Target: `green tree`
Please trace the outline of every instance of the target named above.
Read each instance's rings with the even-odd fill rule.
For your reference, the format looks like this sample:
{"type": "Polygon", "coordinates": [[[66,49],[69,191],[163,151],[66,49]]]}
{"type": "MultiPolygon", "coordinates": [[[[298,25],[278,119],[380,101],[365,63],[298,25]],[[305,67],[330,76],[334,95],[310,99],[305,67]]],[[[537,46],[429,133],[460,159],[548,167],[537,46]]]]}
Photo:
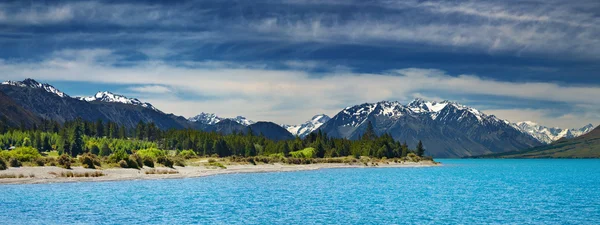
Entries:
{"type": "Polygon", "coordinates": [[[325,150],[323,144],[319,141],[318,140],[315,146],[314,145],[315,151],[315,157],[319,158],[323,158],[325,155],[325,150]]]}
{"type": "Polygon", "coordinates": [[[423,145],[421,141],[419,141],[417,145],[416,152],[417,156],[422,157],[424,154],[425,150],[423,145]]]}
{"type": "Polygon", "coordinates": [[[378,137],[377,136],[375,132],[374,128],[371,121],[369,119],[365,132],[363,133],[362,140],[373,140],[378,137]]]}
{"type": "Polygon", "coordinates": [[[96,129],[96,137],[103,137],[105,135],[103,121],[100,119],[98,119],[95,125],[96,129]]]}
{"type": "Polygon", "coordinates": [[[111,153],[112,152],[109,146],[106,142],[104,142],[101,147],[98,155],[101,156],[109,156],[111,153]]]}
{"type": "Polygon", "coordinates": [[[83,129],[81,124],[77,124],[74,129],[73,138],[71,143],[70,154],[73,158],[74,157],[84,152],[84,150],[83,129]]]}
{"type": "Polygon", "coordinates": [[[26,147],[31,147],[32,145],[31,141],[29,137],[25,137],[23,140],[23,142],[21,146],[26,147]]]}
{"type": "Polygon", "coordinates": [[[256,156],[256,149],[253,143],[248,142],[247,144],[246,142],[245,149],[245,156],[248,157],[252,156],[256,156]]]}
{"type": "Polygon", "coordinates": [[[90,152],[95,155],[99,155],[100,153],[100,149],[96,144],[92,144],[92,146],[90,148],[90,152]]]}

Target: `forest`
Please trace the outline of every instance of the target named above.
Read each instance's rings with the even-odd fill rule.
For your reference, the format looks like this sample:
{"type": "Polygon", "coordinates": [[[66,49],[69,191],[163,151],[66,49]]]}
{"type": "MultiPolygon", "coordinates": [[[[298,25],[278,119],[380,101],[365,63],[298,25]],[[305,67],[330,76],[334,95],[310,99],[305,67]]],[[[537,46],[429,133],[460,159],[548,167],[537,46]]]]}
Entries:
{"type": "Polygon", "coordinates": [[[351,156],[357,158],[364,156],[379,158],[423,157],[425,150],[421,142],[414,149],[410,149],[406,144],[395,140],[389,134],[377,135],[374,131],[373,126],[369,123],[367,129],[359,140],[352,140],[330,137],[320,131],[312,133],[302,139],[298,137],[291,140],[277,141],[269,140],[260,134],[256,134],[249,128],[248,132],[223,135],[218,133],[189,129],[177,129],[163,130],[159,129],[152,123],[139,122],[135,128],[128,129],[113,122],[76,120],[63,123],[47,120],[28,128],[23,127],[17,128],[7,126],[4,118],[0,120],[0,149],[4,149],[0,154],[0,159],[7,161],[33,161],[40,156],[55,152],[56,156],[74,158],[85,155],[91,167],[93,161],[103,157],[115,163],[123,164],[123,161],[132,165],[135,161],[140,167],[144,160],[158,161],[172,165],[176,160],[168,158],[211,157],[254,157],[258,156],[284,158],[331,158],[351,156]]]}

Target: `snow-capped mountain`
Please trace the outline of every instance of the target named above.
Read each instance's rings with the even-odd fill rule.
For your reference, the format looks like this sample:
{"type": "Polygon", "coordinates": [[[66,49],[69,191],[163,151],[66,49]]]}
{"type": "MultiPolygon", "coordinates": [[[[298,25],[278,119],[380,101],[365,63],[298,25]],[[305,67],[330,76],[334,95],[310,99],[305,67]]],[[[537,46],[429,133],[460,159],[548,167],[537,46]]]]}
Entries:
{"type": "Polygon", "coordinates": [[[317,129],[322,125],[331,119],[330,117],[324,114],[320,114],[312,117],[312,119],[302,124],[298,125],[282,125],[282,127],[289,131],[291,133],[295,136],[304,137],[317,129]]]}
{"type": "Polygon", "coordinates": [[[345,108],[331,119],[319,128],[332,137],[340,137],[352,139],[360,139],[369,121],[372,123],[377,134],[388,133],[397,140],[404,141],[414,147],[419,140],[423,141],[430,154],[439,157],[459,157],[486,154],[497,152],[514,151],[536,146],[541,144],[538,140],[512,126],[508,121],[502,120],[492,115],[488,115],[474,108],[450,101],[432,102],[420,99],[416,99],[406,105],[393,101],[385,101],[374,103],[367,103],[345,108]]]}
{"type": "Polygon", "coordinates": [[[198,122],[204,124],[212,125],[217,123],[222,120],[224,119],[219,117],[216,114],[212,113],[205,113],[203,112],[193,117],[188,118],[189,121],[194,122],[198,122]]]}
{"type": "Polygon", "coordinates": [[[33,79],[28,78],[22,81],[5,81],[0,84],[4,85],[8,85],[20,87],[25,87],[41,89],[45,90],[47,92],[55,94],[62,98],[69,97],[68,95],[62,92],[51,85],[44,83],[45,84],[40,83],[33,79]]]}
{"type": "Polygon", "coordinates": [[[514,123],[513,126],[521,131],[530,135],[535,138],[541,142],[549,144],[562,138],[572,138],[580,136],[589,132],[594,129],[594,125],[590,124],[578,129],[565,129],[557,127],[546,127],[530,121],[524,121],[522,122],[514,123]]]}
{"type": "Polygon", "coordinates": [[[102,91],[104,92],[99,92],[94,95],[95,96],[87,97],[77,97],[77,99],[84,101],[90,102],[97,101],[115,103],[120,103],[133,105],[140,106],[151,109],[156,111],[160,111],[149,103],[145,102],[142,102],[136,98],[128,98],[122,95],[115,94],[107,91],[102,91]]]}
{"type": "Polygon", "coordinates": [[[245,126],[248,126],[255,123],[254,121],[250,120],[245,117],[241,116],[238,116],[234,118],[224,118],[220,117],[213,113],[208,113],[202,112],[196,116],[188,118],[189,121],[208,125],[213,125],[225,119],[229,119],[245,126]]]}

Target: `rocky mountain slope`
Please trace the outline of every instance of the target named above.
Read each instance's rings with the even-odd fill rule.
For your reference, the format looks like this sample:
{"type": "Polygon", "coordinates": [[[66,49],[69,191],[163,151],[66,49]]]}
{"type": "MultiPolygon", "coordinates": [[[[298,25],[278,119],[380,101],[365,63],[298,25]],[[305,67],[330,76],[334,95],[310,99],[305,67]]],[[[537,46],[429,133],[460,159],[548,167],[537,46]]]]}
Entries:
{"type": "Polygon", "coordinates": [[[511,126],[509,122],[498,118],[492,115],[487,115],[476,109],[453,102],[448,101],[436,102],[430,102],[420,99],[416,99],[407,105],[396,102],[383,101],[376,103],[367,103],[346,108],[320,127],[319,129],[334,137],[341,137],[353,139],[358,139],[363,133],[369,121],[373,124],[377,134],[388,133],[397,140],[405,141],[413,148],[421,139],[428,150],[427,153],[436,157],[461,157],[519,150],[541,145],[541,142],[511,126]]]}

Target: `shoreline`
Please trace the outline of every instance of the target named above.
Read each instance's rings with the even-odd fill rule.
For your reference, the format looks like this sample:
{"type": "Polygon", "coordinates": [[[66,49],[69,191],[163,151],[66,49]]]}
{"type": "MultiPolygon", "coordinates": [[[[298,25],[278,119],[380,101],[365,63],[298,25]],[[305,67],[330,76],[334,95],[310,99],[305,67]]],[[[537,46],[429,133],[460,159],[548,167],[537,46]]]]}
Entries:
{"type": "Polygon", "coordinates": [[[116,168],[104,169],[87,169],[80,167],[74,167],[71,169],[66,169],[59,167],[50,166],[38,167],[27,167],[11,168],[0,171],[0,176],[7,175],[23,175],[23,178],[0,178],[0,185],[15,184],[39,184],[60,183],[83,182],[96,182],[117,181],[140,180],[173,179],[196,178],[225,174],[254,173],[286,172],[305,171],[324,169],[347,168],[406,168],[429,167],[441,166],[441,164],[430,161],[424,161],[420,162],[411,162],[383,164],[376,166],[366,166],[362,164],[324,163],[300,165],[282,164],[277,163],[273,164],[260,164],[256,165],[246,164],[240,164],[226,165],[227,168],[222,168],[199,166],[174,167],[174,169],[162,167],[135,169],[116,168]],[[62,177],[58,174],[70,172],[74,174],[79,174],[101,172],[104,176],[94,177],[62,177]],[[150,174],[153,170],[161,172],[174,171],[178,173],[170,174],[150,174]]]}

